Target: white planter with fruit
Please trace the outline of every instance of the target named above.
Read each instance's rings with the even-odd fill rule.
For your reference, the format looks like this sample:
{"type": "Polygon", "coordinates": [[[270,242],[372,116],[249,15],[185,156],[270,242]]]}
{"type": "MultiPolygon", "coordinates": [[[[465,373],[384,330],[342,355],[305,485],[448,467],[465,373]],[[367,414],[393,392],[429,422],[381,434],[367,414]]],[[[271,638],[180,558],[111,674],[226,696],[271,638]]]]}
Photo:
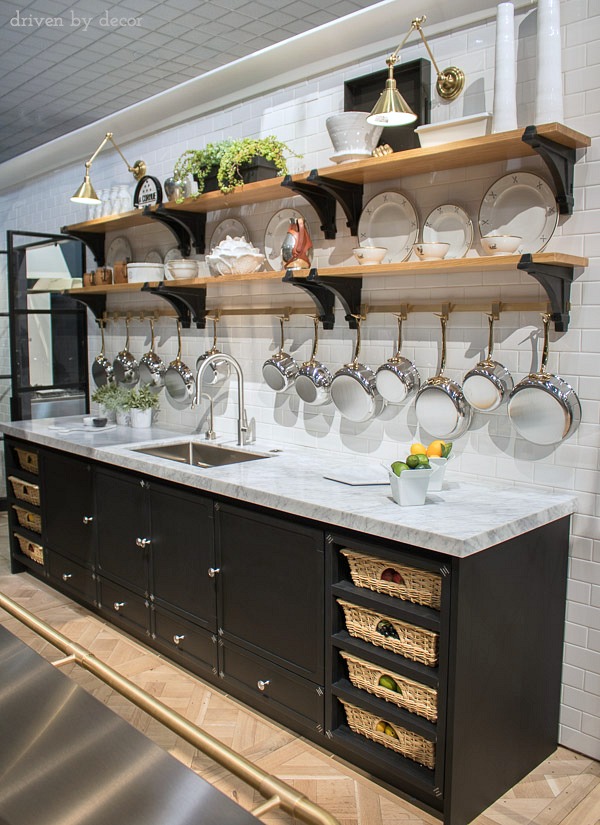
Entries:
{"type": "Polygon", "coordinates": [[[445,470],[452,447],[452,443],[439,440],[435,440],[426,447],[419,443],[412,443],[410,452],[405,461],[394,461],[389,469],[390,483],[394,500],[401,506],[416,506],[424,504],[428,491],[441,491],[445,470]]]}

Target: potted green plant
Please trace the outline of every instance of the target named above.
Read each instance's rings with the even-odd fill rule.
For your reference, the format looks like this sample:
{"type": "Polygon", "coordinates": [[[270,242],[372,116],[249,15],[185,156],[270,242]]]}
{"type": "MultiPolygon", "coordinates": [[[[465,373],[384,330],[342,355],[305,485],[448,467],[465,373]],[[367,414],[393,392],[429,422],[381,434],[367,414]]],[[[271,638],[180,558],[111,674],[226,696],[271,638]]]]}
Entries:
{"type": "Polygon", "coordinates": [[[219,187],[225,194],[246,183],[283,175],[288,173],[286,154],[296,157],[301,157],[273,135],[262,138],[246,138],[230,141],[222,154],[217,178],[219,187]]]}
{"type": "Polygon", "coordinates": [[[116,419],[116,411],[118,407],[118,401],[120,389],[114,382],[109,382],[96,388],[91,396],[91,400],[99,405],[99,412],[101,417],[106,417],[109,422],[114,422],[116,419]]]}
{"type": "Polygon", "coordinates": [[[151,426],[153,410],[158,409],[159,405],[159,398],[151,389],[149,385],[145,385],[137,389],[132,389],[127,392],[127,396],[125,402],[125,407],[130,411],[130,422],[132,427],[137,428],[147,428],[151,426]]]}
{"type": "MultiPolygon", "coordinates": [[[[222,156],[231,141],[226,140],[216,143],[208,143],[204,149],[196,150],[187,150],[180,156],[175,165],[173,175],[176,180],[184,181],[187,176],[191,175],[197,183],[198,191],[191,197],[196,197],[206,191],[210,191],[211,187],[207,185],[206,180],[210,177],[214,178],[212,189],[217,189],[217,175],[222,156]]],[[[181,202],[184,198],[180,198],[177,202],[181,202]]]]}

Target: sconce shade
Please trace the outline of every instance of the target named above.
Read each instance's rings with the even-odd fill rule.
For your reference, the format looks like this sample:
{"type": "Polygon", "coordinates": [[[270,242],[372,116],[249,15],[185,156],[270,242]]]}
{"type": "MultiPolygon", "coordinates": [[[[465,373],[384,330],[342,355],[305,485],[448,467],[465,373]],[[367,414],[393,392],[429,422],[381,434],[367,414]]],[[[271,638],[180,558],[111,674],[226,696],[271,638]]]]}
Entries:
{"type": "Polygon", "coordinates": [[[86,174],[82,183],[70,200],[74,202],[93,205],[101,202],[91,182],[89,175],[86,174]]]}
{"type": "Polygon", "coordinates": [[[398,90],[396,82],[393,76],[393,63],[388,62],[389,74],[384,91],[380,95],[378,100],[373,109],[367,118],[367,122],[373,125],[384,126],[397,126],[410,124],[417,120],[417,114],[411,109],[398,90]]]}

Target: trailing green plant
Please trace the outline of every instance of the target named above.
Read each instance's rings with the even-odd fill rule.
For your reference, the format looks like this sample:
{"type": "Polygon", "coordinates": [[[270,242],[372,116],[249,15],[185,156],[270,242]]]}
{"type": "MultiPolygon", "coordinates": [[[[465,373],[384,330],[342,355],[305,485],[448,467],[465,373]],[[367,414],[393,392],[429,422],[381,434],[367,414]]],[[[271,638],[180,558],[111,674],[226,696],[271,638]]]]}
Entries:
{"type": "Polygon", "coordinates": [[[124,401],[124,409],[136,409],[140,410],[155,409],[159,408],[159,397],[151,389],[149,385],[145,385],[137,389],[133,389],[126,391],[126,397],[124,401]]]}
{"type": "MultiPolygon", "coordinates": [[[[196,197],[204,192],[206,178],[217,168],[218,169],[222,157],[232,140],[228,139],[217,143],[208,143],[204,149],[197,150],[193,149],[187,150],[179,157],[174,168],[174,176],[176,180],[182,181],[189,175],[193,176],[197,183],[198,191],[191,197],[196,197]]],[[[181,202],[183,198],[177,200],[181,202]]]]}
{"type": "Polygon", "coordinates": [[[96,388],[92,394],[91,399],[95,403],[103,405],[108,410],[113,411],[121,407],[124,395],[124,390],[112,381],[96,388]]]}
{"type": "Polygon", "coordinates": [[[220,190],[226,193],[243,184],[241,169],[244,165],[250,164],[256,156],[261,157],[274,163],[278,175],[284,175],[288,173],[286,154],[296,157],[302,157],[272,135],[262,138],[246,138],[230,141],[222,155],[217,176],[220,190]]]}

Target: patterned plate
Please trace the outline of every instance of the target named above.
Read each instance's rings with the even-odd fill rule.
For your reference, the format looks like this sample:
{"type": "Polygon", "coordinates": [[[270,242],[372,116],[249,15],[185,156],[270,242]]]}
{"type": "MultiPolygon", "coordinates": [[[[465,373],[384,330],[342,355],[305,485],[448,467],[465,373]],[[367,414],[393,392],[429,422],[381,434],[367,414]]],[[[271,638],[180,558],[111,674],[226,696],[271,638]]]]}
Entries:
{"type": "Polygon", "coordinates": [[[419,227],[417,213],[412,203],[401,192],[387,191],[379,194],[372,198],[364,208],[359,220],[358,229],[359,245],[364,246],[375,246],[384,247],[388,250],[384,258],[385,263],[400,262],[407,260],[418,237],[419,227]]]}

